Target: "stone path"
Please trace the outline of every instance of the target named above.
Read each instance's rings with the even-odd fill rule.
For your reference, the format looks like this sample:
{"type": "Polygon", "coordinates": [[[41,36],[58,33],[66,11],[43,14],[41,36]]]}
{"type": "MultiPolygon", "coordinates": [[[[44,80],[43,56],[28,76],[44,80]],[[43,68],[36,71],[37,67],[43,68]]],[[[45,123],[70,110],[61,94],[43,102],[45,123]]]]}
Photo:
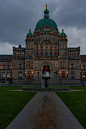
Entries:
{"type": "Polygon", "coordinates": [[[65,105],[57,95],[53,92],[38,92],[32,99],[24,108],[13,121],[6,129],[85,129],[82,126],[77,120],[74,116],[65,105]]]}

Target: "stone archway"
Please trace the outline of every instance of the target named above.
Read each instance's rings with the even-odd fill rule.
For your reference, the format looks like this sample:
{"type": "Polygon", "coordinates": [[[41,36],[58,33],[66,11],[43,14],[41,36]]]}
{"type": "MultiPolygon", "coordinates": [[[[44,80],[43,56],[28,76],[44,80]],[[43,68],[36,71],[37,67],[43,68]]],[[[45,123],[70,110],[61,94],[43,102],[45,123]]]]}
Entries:
{"type": "Polygon", "coordinates": [[[52,70],[52,66],[49,62],[45,62],[41,65],[42,73],[43,75],[44,71],[48,71],[50,73],[51,68],[52,70]]]}
{"type": "Polygon", "coordinates": [[[50,66],[48,65],[44,65],[43,68],[43,75],[45,71],[50,73],[50,66]]]}

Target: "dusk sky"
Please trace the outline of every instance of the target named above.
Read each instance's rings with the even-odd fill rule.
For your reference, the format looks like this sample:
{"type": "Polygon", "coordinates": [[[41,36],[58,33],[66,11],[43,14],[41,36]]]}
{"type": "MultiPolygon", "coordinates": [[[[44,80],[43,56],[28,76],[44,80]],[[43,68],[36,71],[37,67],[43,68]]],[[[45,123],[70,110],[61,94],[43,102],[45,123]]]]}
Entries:
{"type": "Polygon", "coordinates": [[[20,43],[24,48],[25,44],[25,40],[26,36],[29,31],[30,28],[32,32],[32,34],[34,30],[38,21],[44,17],[44,11],[46,7],[45,5],[47,4],[49,12],[49,17],[55,21],[60,32],[60,34],[63,28],[65,33],[66,33],[68,41],[68,47],[79,47],[80,45],[81,54],[82,54],[86,55],[86,0],[0,0],[0,54],[12,54],[13,46],[18,46],[20,43]]]}

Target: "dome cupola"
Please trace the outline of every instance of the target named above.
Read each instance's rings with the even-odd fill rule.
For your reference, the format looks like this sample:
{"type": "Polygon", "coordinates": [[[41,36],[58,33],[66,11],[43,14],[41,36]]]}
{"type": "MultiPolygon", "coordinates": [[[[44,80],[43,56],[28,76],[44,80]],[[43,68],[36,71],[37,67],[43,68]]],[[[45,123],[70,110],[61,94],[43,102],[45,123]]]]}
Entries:
{"type": "Polygon", "coordinates": [[[62,28],[62,33],[59,35],[64,36],[66,37],[66,34],[65,34],[63,29],[62,28]]]}
{"type": "Polygon", "coordinates": [[[57,29],[57,25],[56,24],[53,20],[49,18],[49,11],[47,7],[47,6],[46,4],[46,9],[44,11],[44,18],[39,21],[38,22],[36,25],[36,29],[43,28],[47,26],[48,27],[52,28],[57,29]]]}
{"type": "Polygon", "coordinates": [[[30,29],[28,34],[26,35],[29,36],[33,36],[32,32],[31,34],[31,29],[30,29]]]}
{"type": "Polygon", "coordinates": [[[46,9],[44,11],[44,18],[49,18],[49,10],[47,8],[47,3],[46,5],[46,9]]]}

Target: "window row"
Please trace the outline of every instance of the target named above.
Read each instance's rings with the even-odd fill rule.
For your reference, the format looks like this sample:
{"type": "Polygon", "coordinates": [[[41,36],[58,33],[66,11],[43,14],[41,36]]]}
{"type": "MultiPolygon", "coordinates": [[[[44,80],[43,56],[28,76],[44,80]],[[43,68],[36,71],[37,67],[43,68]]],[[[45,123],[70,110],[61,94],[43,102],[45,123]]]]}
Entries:
{"type": "Polygon", "coordinates": [[[11,78],[11,76],[12,76],[10,72],[5,72],[7,73],[3,72],[1,73],[0,71],[0,79],[3,78],[5,78],[6,75],[6,78],[11,78]]]}
{"type": "Polygon", "coordinates": [[[24,52],[17,52],[16,55],[16,57],[24,57],[24,52]]]}
{"type": "Polygon", "coordinates": [[[45,52],[41,51],[40,54],[37,50],[35,54],[36,56],[40,55],[43,56],[44,55],[48,56],[48,55],[52,56],[53,55],[57,56],[57,52],[55,50],[54,54],[51,50],[48,54],[48,51],[45,52]]]}
{"type": "Polygon", "coordinates": [[[0,63],[0,69],[4,69],[2,70],[7,69],[9,69],[7,70],[12,69],[13,69],[13,64],[12,63],[10,64],[4,64],[6,63],[2,64],[2,66],[0,63]]]}
{"type": "Polygon", "coordinates": [[[60,44],[60,48],[62,49],[66,49],[67,48],[66,44],[60,44]]]}
{"type": "Polygon", "coordinates": [[[78,57],[77,52],[69,52],[69,57],[78,57]]]}
{"type": "Polygon", "coordinates": [[[86,70],[86,64],[82,64],[84,65],[80,64],[80,69],[86,70]]]}

